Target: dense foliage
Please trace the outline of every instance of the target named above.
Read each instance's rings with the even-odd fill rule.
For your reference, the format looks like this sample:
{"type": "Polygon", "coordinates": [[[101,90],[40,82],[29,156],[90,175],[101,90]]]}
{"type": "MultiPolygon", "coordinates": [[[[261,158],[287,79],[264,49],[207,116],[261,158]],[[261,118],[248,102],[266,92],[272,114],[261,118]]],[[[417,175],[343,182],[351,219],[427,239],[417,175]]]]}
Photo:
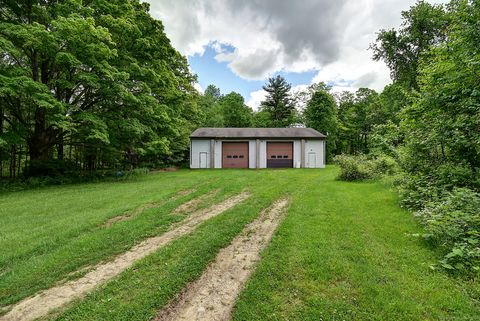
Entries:
{"type": "Polygon", "coordinates": [[[235,127],[239,128],[246,127],[252,127],[254,120],[253,110],[245,104],[243,96],[235,92],[231,92],[226,95],[221,94],[220,89],[213,85],[209,85],[202,96],[199,99],[199,106],[204,116],[204,118],[200,125],[204,127],[235,127]]]}
{"type": "Polygon", "coordinates": [[[456,188],[439,201],[427,203],[421,211],[417,212],[417,216],[425,227],[426,232],[423,236],[428,240],[444,249],[447,253],[441,261],[441,266],[447,269],[464,271],[468,270],[479,271],[480,267],[480,195],[469,189],[461,188],[456,188]]]}
{"type": "Polygon", "coordinates": [[[10,176],[19,166],[24,154],[23,165],[27,157],[32,167],[53,159],[62,160],[67,158],[81,168],[92,170],[101,167],[136,165],[140,162],[161,164],[182,160],[188,146],[188,134],[197,122],[198,113],[195,103],[194,77],[189,73],[186,59],[173,48],[165,34],[161,22],[150,17],[148,4],[136,0],[122,1],[93,0],[89,1],[0,1],[0,160],[10,159],[10,176]]]}
{"type": "Polygon", "coordinates": [[[310,89],[312,92],[311,97],[307,103],[304,111],[305,125],[308,127],[313,128],[328,136],[326,151],[327,153],[326,157],[327,161],[331,160],[336,150],[336,136],[338,128],[337,119],[337,108],[333,97],[330,92],[330,88],[322,83],[315,86],[311,86],[310,89]]]}
{"type": "Polygon", "coordinates": [[[398,172],[398,165],[393,158],[384,155],[376,158],[368,157],[362,154],[358,155],[350,155],[343,154],[335,156],[334,161],[340,168],[339,179],[346,181],[355,181],[368,179],[379,178],[385,175],[392,175],[398,172]]]}

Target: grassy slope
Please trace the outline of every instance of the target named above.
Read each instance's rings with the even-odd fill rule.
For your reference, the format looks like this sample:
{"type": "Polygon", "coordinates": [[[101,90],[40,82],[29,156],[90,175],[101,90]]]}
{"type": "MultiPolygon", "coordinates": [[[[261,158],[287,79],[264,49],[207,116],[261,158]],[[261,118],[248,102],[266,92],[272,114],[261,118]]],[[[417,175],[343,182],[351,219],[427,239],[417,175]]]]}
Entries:
{"type": "Polygon", "coordinates": [[[185,171],[153,175],[135,182],[111,184],[93,184],[50,188],[1,196],[0,223],[2,234],[0,241],[0,267],[4,272],[0,279],[0,305],[10,303],[64,278],[68,273],[122,251],[145,237],[159,233],[176,219],[167,213],[178,204],[211,189],[222,188],[214,202],[246,188],[253,192],[252,199],[205,223],[195,232],[176,241],[140,262],[119,277],[75,304],[59,318],[69,320],[113,319],[118,320],[147,320],[188,282],[198,277],[220,248],[226,246],[234,236],[266,206],[285,193],[290,194],[293,200],[290,210],[253,278],[239,300],[234,317],[239,320],[327,319],[442,319],[456,315],[460,319],[472,319],[480,311],[466,291],[475,292],[475,286],[451,279],[438,272],[431,272],[428,267],[435,259],[434,254],[419,241],[407,235],[420,230],[410,215],[399,209],[394,194],[378,183],[343,183],[334,180],[335,168],[323,170],[257,171],[185,171]],[[151,201],[165,200],[178,191],[197,186],[197,193],[148,211],[131,220],[119,223],[108,229],[97,227],[106,219],[151,201]]]}

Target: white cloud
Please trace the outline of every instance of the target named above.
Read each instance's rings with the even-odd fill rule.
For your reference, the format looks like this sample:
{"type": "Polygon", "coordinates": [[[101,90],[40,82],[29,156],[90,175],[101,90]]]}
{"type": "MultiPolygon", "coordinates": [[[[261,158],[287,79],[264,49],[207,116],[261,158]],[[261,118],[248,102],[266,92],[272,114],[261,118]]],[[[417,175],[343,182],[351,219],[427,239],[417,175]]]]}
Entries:
{"type": "MultiPolygon", "coordinates": [[[[217,53],[216,61],[227,62],[232,72],[245,79],[263,79],[279,71],[303,72],[310,70],[318,71],[312,82],[322,81],[334,84],[334,88],[356,88],[364,86],[379,90],[390,81],[388,68],[381,62],[375,62],[371,60],[372,52],[368,50],[369,44],[374,41],[379,30],[397,27],[401,21],[400,11],[408,9],[416,0],[305,0],[301,1],[255,0],[246,1],[232,0],[150,0],[152,16],[160,18],[164,23],[166,32],[175,47],[184,55],[202,54],[209,43],[217,53]],[[226,51],[221,44],[227,44],[235,49],[226,51]]],[[[251,94],[250,101],[259,95],[257,90],[251,94]]],[[[432,0],[431,2],[446,2],[441,0],[432,0]]]]}
{"type": "Polygon", "coordinates": [[[194,86],[194,87],[199,93],[203,94],[204,92],[204,90],[199,83],[195,83],[194,86]]]}
{"type": "Polygon", "coordinates": [[[246,101],[246,105],[250,106],[253,110],[257,111],[259,109],[261,102],[265,99],[267,92],[262,89],[260,90],[254,91],[250,93],[250,96],[247,102],[246,101]]]}

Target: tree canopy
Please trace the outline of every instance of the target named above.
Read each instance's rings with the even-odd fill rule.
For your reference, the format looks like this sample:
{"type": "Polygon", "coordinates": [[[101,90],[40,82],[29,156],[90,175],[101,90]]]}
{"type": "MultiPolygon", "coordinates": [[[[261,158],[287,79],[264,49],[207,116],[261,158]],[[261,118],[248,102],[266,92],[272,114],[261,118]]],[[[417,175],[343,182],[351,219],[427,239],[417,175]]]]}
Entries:
{"type": "Polygon", "coordinates": [[[337,116],[337,107],[329,87],[322,83],[309,87],[313,92],[310,99],[307,103],[306,107],[304,111],[305,125],[315,129],[327,135],[327,160],[331,160],[332,156],[336,153],[336,137],[338,129],[337,116]]]}
{"type": "Polygon", "coordinates": [[[23,146],[32,163],[54,158],[63,159],[67,145],[70,157],[86,168],[94,168],[101,162],[116,164],[130,158],[164,162],[169,159],[182,157],[188,145],[185,133],[191,130],[198,121],[199,114],[195,101],[196,92],[193,88],[195,77],[189,72],[186,59],[173,48],[164,32],[162,23],[150,17],[148,4],[136,0],[122,1],[32,1],[22,2],[2,1],[0,20],[0,98],[2,109],[2,125],[0,136],[4,153],[6,144],[23,146]]]}

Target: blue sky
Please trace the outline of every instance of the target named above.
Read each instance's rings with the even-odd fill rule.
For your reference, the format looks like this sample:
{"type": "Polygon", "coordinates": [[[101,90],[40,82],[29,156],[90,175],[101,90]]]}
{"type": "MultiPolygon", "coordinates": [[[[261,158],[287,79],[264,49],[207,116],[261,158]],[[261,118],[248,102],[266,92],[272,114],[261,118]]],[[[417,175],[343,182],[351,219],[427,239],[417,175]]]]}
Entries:
{"type": "MultiPolygon", "coordinates": [[[[228,66],[228,62],[218,62],[215,58],[217,53],[210,43],[206,48],[203,54],[196,54],[188,57],[188,59],[191,69],[198,77],[198,82],[203,90],[209,85],[212,84],[220,88],[223,95],[233,91],[240,93],[248,101],[251,92],[260,90],[265,83],[265,80],[250,80],[237,76],[228,66]]],[[[285,77],[289,83],[293,86],[305,84],[309,84],[317,71],[309,71],[297,73],[280,71],[273,74],[275,75],[279,74],[285,77]]],[[[229,49],[232,52],[234,48],[230,46],[223,46],[229,49]]]]}

